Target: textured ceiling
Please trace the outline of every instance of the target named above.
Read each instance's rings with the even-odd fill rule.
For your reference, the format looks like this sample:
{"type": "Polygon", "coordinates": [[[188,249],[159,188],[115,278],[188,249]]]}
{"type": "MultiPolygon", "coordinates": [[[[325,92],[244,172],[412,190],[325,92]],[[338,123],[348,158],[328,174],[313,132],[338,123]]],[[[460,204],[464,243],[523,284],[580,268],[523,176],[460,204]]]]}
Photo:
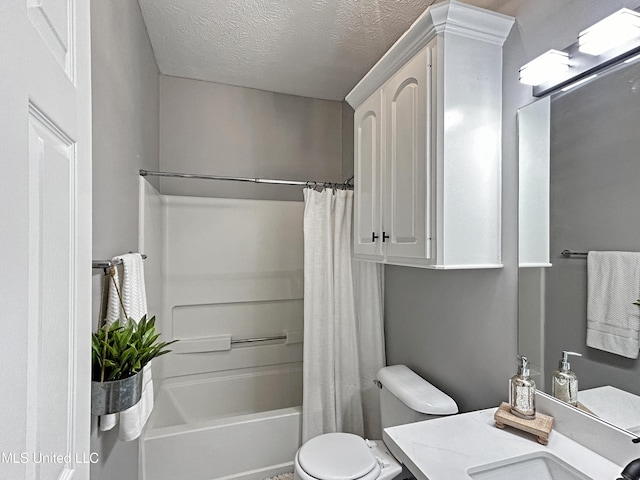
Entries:
{"type": "Polygon", "coordinates": [[[341,100],[395,41],[434,0],[139,0],[161,74],[204,80],[308,97],[341,100]]]}
{"type": "MultiPolygon", "coordinates": [[[[309,97],[341,100],[427,7],[443,0],[139,0],[161,74],[190,78],[309,97]]],[[[512,15],[527,0],[464,0],[470,4],[512,15]]]]}

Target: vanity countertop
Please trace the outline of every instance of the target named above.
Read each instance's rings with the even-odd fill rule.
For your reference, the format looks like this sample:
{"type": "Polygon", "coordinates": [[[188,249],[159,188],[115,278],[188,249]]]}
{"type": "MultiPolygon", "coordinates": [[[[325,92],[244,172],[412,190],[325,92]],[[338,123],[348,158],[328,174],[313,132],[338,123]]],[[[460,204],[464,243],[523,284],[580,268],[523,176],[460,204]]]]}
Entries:
{"type": "Polygon", "coordinates": [[[611,386],[602,386],[578,392],[578,400],[594,414],[598,417],[608,422],[636,433],[640,430],[640,396],[635,395],[611,386]]]}
{"type": "Polygon", "coordinates": [[[554,455],[593,479],[617,479],[623,468],[556,431],[552,431],[547,446],[540,445],[534,436],[507,427],[503,430],[496,427],[493,416],[497,408],[492,408],[458,415],[388,428],[384,430],[383,437],[388,449],[420,480],[460,480],[469,479],[467,469],[511,458],[542,452],[546,452],[554,455]]]}

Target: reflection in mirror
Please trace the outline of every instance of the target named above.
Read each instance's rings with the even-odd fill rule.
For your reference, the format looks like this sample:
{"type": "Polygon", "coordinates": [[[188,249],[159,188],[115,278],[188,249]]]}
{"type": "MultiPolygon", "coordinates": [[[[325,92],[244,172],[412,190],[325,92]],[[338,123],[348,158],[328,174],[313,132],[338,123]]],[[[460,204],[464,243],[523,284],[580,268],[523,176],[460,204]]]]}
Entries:
{"type": "Polygon", "coordinates": [[[527,133],[519,137],[519,221],[518,225],[519,235],[519,267],[549,267],[549,198],[550,140],[550,97],[546,97],[520,109],[517,118],[519,131],[527,133]]]}
{"type": "MultiPolygon", "coordinates": [[[[578,252],[597,251],[640,252],[640,61],[635,59],[598,75],[594,80],[521,109],[518,116],[521,172],[529,174],[533,187],[521,178],[520,247],[521,268],[519,274],[519,352],[531,359],[537,374],[533,377],[538,387],[550,393],[551,373],[557,368],[563,350],[580,352],[584,357],[571,360],[571,367],[579,379],[578,400],[599,416],[633,432],[640,427],[640,361],[586,346],[587,326],[587,261],[585,256],[562,257],[561,252],[566,249],[578,252]],[[544,206],[547,186],[549,194],[548,240],[550,268],[524,267],[535,263],[528,255],[537,250],[545,251],[544,214],[534,209],[536,205],[544,206]],[[535,186],[536,181],[546,182],[542,174],[536,174],[526,162],[543,159],[547,144],[550,157],[548,183],[535,186]]],[[[537,262],[544,264],[544,255],[537,255],[537,262]]]]}

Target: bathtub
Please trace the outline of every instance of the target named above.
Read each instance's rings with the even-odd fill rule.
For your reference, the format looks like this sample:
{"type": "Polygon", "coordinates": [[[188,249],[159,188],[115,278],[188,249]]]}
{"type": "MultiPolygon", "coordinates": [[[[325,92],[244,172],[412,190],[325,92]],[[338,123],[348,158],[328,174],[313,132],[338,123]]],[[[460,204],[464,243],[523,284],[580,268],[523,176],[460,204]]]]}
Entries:
{"type": "Polygon", "coordinates": [[[193,380],[171,379],[164,381],[157,395],[154,409],[140,443],[140,479],[145,480],[202,480],[219,479],[258,480],[292,471],[295,453],[301,442],[301,417],[302,373],[300,364],[289,364],[201,377],[193,380]]]}

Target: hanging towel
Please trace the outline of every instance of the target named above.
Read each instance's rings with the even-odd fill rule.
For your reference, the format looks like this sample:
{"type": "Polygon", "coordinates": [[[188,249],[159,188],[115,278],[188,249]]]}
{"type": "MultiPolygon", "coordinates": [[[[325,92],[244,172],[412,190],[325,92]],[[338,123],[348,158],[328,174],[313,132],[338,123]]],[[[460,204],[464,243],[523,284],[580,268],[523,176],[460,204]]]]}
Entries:
{"type": "Polygon", "coordinates": [[[633,303],[640,298],[640,252],[588,252],[588,259],[587,345],[588,346],[630,358],[637,358],[640,347],[640,307],[633,303]]]}
{"type": "MultiPolygon", "coordinates": [[[[113,279],[118,286],[122,299],[122,306],[112,280],[110,284],[107,316],[107,323],[109,324],[119,319],[124,320],[128,317],[138,321],[148,313],[144,277],[144,264],[140,254],[134,253],[120,256],[113,258],[114,263],[122,261],[122,275],[121,279],[117,267],[115,270],[113,279]],[[126,315],[122,310],[123,305],[126,315]]],[[[143,369],[143,387],[141,399],[137,404],[119,414],[120,418],[119,439],[125,441],[129,441],[138,438],[153,408],[153,388],[151,372],[151,361],[143,369]]],[[[111,430],[118,422],[118,414],[101,416],[100,430],[111,430]]]]}

